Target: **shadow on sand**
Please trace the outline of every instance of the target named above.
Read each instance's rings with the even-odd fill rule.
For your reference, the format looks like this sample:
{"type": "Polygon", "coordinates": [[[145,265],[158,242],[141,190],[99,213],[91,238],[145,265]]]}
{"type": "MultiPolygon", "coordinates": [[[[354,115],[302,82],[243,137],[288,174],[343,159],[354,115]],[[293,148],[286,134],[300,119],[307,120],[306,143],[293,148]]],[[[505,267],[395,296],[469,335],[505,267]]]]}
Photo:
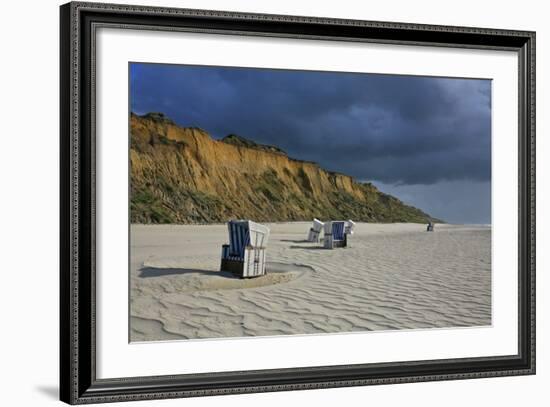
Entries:
{"type": "Polygon", "coordinates": [[[204,275],[221,277],[233,279],[239,279],[230,272],[222,271],[202,270],[198,269],[172,268],[163,268],[149,267],[145,267],[140,270],[139,276],[143,278],[156,277],[166,276],[171,275],[181,275],[194,273],[204,275]]]}
{"type": "Polygon", "coordinates": [[[308,240],[304,239],[297,240],[287,239],[283,239],[279,240],[282,242],[299,243],[311,243],[308,240]]]}
{"type": "MultiPolygon", "coordinates": [[[[223,278],[240,280],[240,278],[230,272],[224,271],[220,271],[180,268],[166,268],[146,266],[140,269],[139,277],[145,278],[158,277],[173,275],[198,274],[206,276],[214,276],[223,278]]],[[[278,273],[299,272],[314,271],[314,268],[308,265],[298,264],[291,264],[276,262],[266,262],[266,273],[271,274],[278,273]]],[[[294,246],[295,248],[312,249],[324,249],[321,247],[294,246]]]]}
{"type": "Polygon", "coordinates": [[[322,246],[304,246],[292,245],[291,244],[290,249],[296,249],[313,250],[324,250],[326,249],[322,246]]]}

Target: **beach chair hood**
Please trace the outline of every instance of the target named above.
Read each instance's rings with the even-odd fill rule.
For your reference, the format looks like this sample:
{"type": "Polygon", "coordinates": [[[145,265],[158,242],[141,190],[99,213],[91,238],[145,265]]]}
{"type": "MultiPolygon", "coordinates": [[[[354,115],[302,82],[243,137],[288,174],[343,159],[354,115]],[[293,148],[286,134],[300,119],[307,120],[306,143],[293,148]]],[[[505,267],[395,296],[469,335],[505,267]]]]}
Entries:
{"type": "Polygon", "coordinates": [[[266,247],[267,245],[270,231],[268,227],[249,220],[230,220],[228,224],[230,251],[232,253],[242,256],[245,248],[248,246],[257,247],[266,247]]]}

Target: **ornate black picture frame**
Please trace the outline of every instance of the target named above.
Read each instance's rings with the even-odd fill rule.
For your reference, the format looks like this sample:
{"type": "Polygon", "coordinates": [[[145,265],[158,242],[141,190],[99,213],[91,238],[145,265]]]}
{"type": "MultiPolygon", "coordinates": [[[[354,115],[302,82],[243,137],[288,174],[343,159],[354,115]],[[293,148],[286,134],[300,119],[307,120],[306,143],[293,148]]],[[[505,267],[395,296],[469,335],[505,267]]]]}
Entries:
{"type": "Polygon", "coordinates": [[[60,8],[61,33],[60,44],[61,197],[60,252],[60,390],[61,400],[71,404],[91,403],[320,388],[535,374],[535,36],[534,32],[305,17],[255,14],[72,2],[60,8]],[[518,238],[519,256],[518,273],[519,353],[506,356],[312,367],[122,378],[98,379],[96,375],[95,196],[95,59],[94,38],[96,27],[109,26],[134,30],[163,30],[255,36],[364,42],[493,50],[517,51],[519,62],[519,166],[518,170],[519,234],[518,238]]]}

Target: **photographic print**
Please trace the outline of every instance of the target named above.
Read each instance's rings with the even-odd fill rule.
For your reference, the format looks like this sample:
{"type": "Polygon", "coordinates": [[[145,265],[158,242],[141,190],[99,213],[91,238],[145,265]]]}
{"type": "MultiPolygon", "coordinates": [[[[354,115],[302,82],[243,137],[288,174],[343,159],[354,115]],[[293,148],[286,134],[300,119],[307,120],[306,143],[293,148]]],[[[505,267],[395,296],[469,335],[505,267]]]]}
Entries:
{"type": "Polygon", "coordinates": [[[372,331],[491,326],[491,79],[479,79],[211,66],[199,66],[133,62],[129,64],[130,233],[130,309],[129,338],[131,342],[361,332],[372,331]]]}

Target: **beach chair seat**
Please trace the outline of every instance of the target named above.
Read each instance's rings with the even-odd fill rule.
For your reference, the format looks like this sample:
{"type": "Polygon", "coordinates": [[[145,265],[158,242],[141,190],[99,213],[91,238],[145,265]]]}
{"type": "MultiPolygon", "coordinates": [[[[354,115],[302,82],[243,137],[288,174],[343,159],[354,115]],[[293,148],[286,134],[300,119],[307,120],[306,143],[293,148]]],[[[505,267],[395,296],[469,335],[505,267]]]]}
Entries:
{"type": "Polygon", "coordinates": [[[228,271],[242,278],[257,277],[265,274],[266,254],[266,248],[270,231],[268,227],[248,220],[232,220],[228,222],[229,244],[222,245],[222,252],[220,269],[223,271],[228,271]]]}
{"type": "Polygon", "coordinates": [[[314,218],[312,227],[309,230],[307,240],[309,242],[319,243],[321,232],[323,229],[324,223],[319,220],[315,218],[314,218]]]}
{"type": "Polygon", "coordinates": [[[324,242],[323,244],[324,248],[331,249],[339,247],[347,247],[346,221],[329,221],[324,224],[324,242]]]}

